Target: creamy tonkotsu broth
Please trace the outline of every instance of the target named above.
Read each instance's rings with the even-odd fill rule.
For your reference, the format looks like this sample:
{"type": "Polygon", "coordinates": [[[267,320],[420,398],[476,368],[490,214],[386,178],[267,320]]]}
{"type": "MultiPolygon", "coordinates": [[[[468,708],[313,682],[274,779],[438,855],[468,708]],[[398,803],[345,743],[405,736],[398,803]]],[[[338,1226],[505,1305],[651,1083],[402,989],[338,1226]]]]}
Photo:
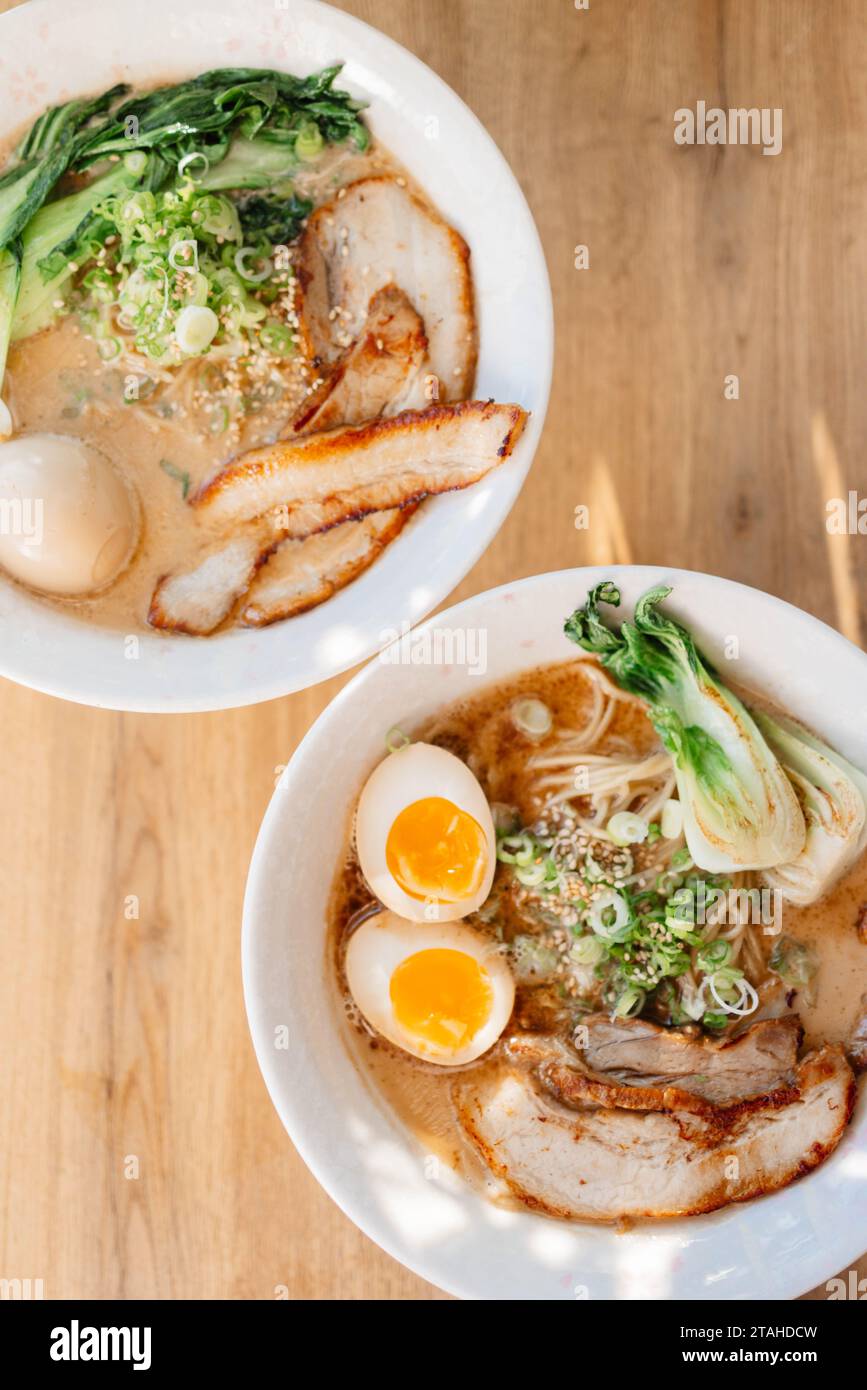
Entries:
{"type": "MultiPolygon", "coordinates": [[[[352,835],[335,882],[329,921],[329,946],[346,1041],[358,1068],[417,1138],[424,1153],[434,1154],[460,1171],[468,1181],[498,1201],[524,1200],[555,1215],[564,1213],[544,1199],[532,1199],[481,1158],[458,1119],[455,1097],[478,1077],[517,1068],[532,1074],[538,1088],[537,1060],[513,1051],[514,1040],[544,1038],[568,1045],[585,1018],[609,1015],[615,1000],[591,969],[573,968],[568,954],[576,922],[562,893],[545,904],[514,881],[513,866],[500,861],[488,901],[461,922],[484,938],[516,968],[516,994],[511,1018],[497,1045],[469,1065],[453,1068],[418,1059],[381,1036],[360,1013],[348,985],[343,960],[354,933],[378,908],[360,867],[352,835]],[[544,967],[542,977],[533,976],[535,947],[544,967]]],[[[417,728],[401,731],[456,755],[477,778],[497,818],[514,814],[521,825],[553,832],[556,854],[567,852],[569,814],[592,814],[590,802],[561,800],[567,818],[559,820],[550,798],[557,795],[562,768],[552,767],[554,749],[572,748],[574,765],[603,766],[593,759],[638,760],[652,758],[660,745],[642,702],[618,690],[594,661],[585,659],[533,670],[447,708],[417,728]],[[551,712],[549,733],[528,735],[514,714],[528,698],[539,701],[551,712]]],[[[753,1017],[771,1019],[795,1011],[804,1027],[804,1049],[827,1043],[849,1045],[867,1008],[867,943],[856,929],[860,917],[867,917],[867,857],[863,857],[821,901],[807,908],[783,907],[782,930],[785,941],[799,943],[815,954],[817,970],[803,985],[781,979],[770,964],[779,932],[765,933],[763,924],[727,924],[718,935],[727,941],[728,963],[738,965],[760,1001],[753,1017]]],[[[657,882],[684,853],[683,835],[630,846],[629,877],[633,893],[657,882]]],[[[653,820],[673,790],[673,777],[656,771],[646,780],[637,779],[624,797],[632,810],[648,809],[653,820]]],[[[663,988],[649,992],[641,1017],[695,1039],[702,1031],[698,1023],[673,1013],[663,988]]],[[[722,1041],[737,1038],[754,1019],[734,1016],[703,1035],[722,1041]]],[[[734,882],[741,887],[760,882],[758,875],[742,874],[734,882]]],[[[622,791],[611,791],[611,810],[624,801],[622,791]]]]}
{"type": "Polygon", "coordinates": [[[282,622],[327,601],[373,566],[429,497],[472,486],[507,461],[529,418],[520,404],[474,398],[478,342],[470,247],[400,164],[372,137],[361,102],[339,85],[339,65],[301,77],[274,70],[220,69],[142,92],[118,86],[93,99],[75,98],[37,118],[6,157],[0,206],[0,506],[15,524],[0,534],[0,574],[69,614],[125,632],[146,626],[178,639],[282,622]]]}
{"type": "MultiPolygon", "coordinates": [[[[220,465],[235,455],[275,439],[296,410],[322,380],[318,365],[305,356],[300,338],[291,359],[265,358],[236,370],[200,359],[170,370],[140,359],[116,365],[101,360],[98,345],[71,313],[54,326],[11,347],[3,393],[21,433],[41,432],[72,436],[101,449],[133,484],[143,505],[143,528],[134,563],[107,589],[90,598],[63,599],[63,609],[91,622],[124,631],[146,626],[150,601],[157,581],[168,572],[186,568],[223,529],[187,506],[186,498],[220,465]],[[240,394],[247,398],[243,417],[232,407],[240,394]]],[[[378,142],[362,153],[347,148],[327,149],[313,167],[299,171],[294,181],[297,192],[319,205],[359,178],[386,173],[410,182],[410,176],[378,142]]],[[[291,323],[292,303],[288,289],[279,311],[291,323]]],[[[58,600],[40,596],[42,601],[57,606],[58,600]]]]}

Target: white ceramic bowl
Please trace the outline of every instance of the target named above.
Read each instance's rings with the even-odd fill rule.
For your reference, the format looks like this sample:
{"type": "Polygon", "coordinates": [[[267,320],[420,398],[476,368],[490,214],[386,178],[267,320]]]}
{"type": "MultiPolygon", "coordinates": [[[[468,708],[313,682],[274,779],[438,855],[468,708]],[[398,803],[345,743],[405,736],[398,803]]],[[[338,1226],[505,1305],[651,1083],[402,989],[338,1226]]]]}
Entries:
{"type": "Polygon", "coordinates": [[[81,0],[35,0],[0,17],[0,143],[51,104],[124,81],[140,86],[179,79],[219,66],[278,67],[301,75],[343,59],[342,85],[369,102],[370,128],[415,175],[443,214],[464,234],[472,250],[480,339],[477,394],[528,407],[533,416],[511,459],[479,486],[429,502],[371,569],[326,604],[295,619],[261,631],[234,630],[205,640],[140,634],[137,660],[122,634],[100,630],[40,602],[0,577],[0,674],[40,690],[97,706],[148,711],[219,709],[253,703],[310,686],[366,658],[383,644],[386,632],[429,613],[465,575],[494,537],[519,493],[542,431],[550,384],[553,338],[550,286],[538,234],[520,188],[496,146],[468,108],[435,74],[404,49],[355,18],[312,0],[219,0],[181,5],[174,0],[81,0]]]}
{"type": "Polygon", "coordinates": [[[622,588],[626,616],[642,593],[660,581],[674,586],[670,607],[696,633],[702,647],[725,668],[725,639],[739,638],[738,679],[798,714],[857,764],[867,768],[866,656],[827,626],[780,600],[726,580],[684,571],[614,566],[541,575],[479,595],[438,615],[419,630],[486,633],[488,667],[483,677],[458,666],[368,664],[329,706],[302,742],[272,799],[256,845],[245,900],[243,950],[245,998],[257,1056],[273,1101],[299,1153],[328,1192],[357,1225],[393,1256],[438,1286],[464,1297],[514,1299],[608,1299],[762,1299],[795,1297],[845,1267],[867,1247],[867,1107],[863,1099],[839,1149],[820,1169],[782,1192],[704,1217],[660,1223],[619,1235],[609,1228],[561,1223],[528,1212],[499,1211],[450,1173],[428,1180],[421,1147],[357,1070],[346,1044],[325,952],[324,927],[328,896],[345,841],[349,812],[369,770],[382,758],[384,733],[394,724],[409,728],[444,704],[528,668],[576,654],[562,632],[563,620],[598,581],[611,575],[622,588]],[[280,1024],[289,1028],[288,1051],[274,1046],[280,1024]]]}

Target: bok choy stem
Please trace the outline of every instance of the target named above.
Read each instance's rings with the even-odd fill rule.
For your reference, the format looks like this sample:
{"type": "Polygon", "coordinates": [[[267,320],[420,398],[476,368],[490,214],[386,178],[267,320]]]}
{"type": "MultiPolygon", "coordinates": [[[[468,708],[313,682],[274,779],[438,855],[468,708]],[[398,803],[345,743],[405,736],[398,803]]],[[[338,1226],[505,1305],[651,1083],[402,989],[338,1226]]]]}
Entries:
{"type": "Polygon", "coordinates": [[[73,266],[94,252],[92,247],[83,245],[94,207],[105,197],[136,185],[136,176],[122,163],[80,191],[45,205],[29,222],[22,240],[21,281],[12,329],[12,340],[19,341],[49,325],[57,315],[54,304],[58,294],[73,275],[73,266]]]}
{"type": "Polygon", "coordinates": [[[17,241],[0,252],[0,388],[2,388],[6,360],[12,329],[13,317],[18,296],[21,276],[21,243],[17,241]]]}
{"type": "Polygon", "coordinates": [[[747,709],[717,678],[714,670],[699,652],[690,633],[658,608],[672,590],[663,586],[652,589],[637,602],[633,622],[624,622],[619,630],[610,629],[600,618],[599,603],[620,606],[620,592],[611,581],[598,585],[565,623],[566,635],[585,650],[596,655],[622,688],[646,700],[650,719],[674,761],[680,799],[684,807],[684,832],[693,859],[699,867],[714,872],[769,868],[790,861],[802,851],[806,835],[804,819],[792,786],[747,709]]]}
{"type": "Polygon", "coordinates": [[[764,878],[769,887],[779,890],[785,900],[799,906],[808,905],[824,895],[849,868],[867,844],[867,777],[840,755],[795,721],[781,714],[755,710],[754,717],[768,743],[780,761],[800,800],[807,827],[806,842],[799,856],[766,872],[764,878]]]}

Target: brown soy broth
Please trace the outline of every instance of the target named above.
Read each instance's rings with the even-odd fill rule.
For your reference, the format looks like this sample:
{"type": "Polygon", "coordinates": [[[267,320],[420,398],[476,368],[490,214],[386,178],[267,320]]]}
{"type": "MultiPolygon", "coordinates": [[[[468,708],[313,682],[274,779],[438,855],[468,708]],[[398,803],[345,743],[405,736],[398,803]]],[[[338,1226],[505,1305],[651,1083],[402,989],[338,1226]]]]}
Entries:
{"type": "MultiPolygon", "coordinates": [[[[525,672],[453,705],[413,729],[404,730],[414,739],[440,745],[465,761],[477,777],[489,801],[517,807],[525,824],[532,822],[542,807],[530,789],[526,758],[566,729],[580,729],[587,719],[592,704],[592,685],[581,673],[582,662],[575,660],[525,672]],[[544,742],[533,743],[519,732],[511,719],[510,708],[518,698],[537,697],[551,708],[554,726],[544,742]]],[[[423,1063],[370,1032],[351,1003],[342,969],[346,928],[353,915],[372,901],[351,847],[335,881],[329,925],[329,946],[340,991],[346,1041],[356,1065],[418,1139],[425,1151],[458,1169],[476,1187],[500,1198],[499,1189],[477,1155],[465,1144],[455,1118],[451,1096],[454,1069],[423,1063]]],[[[622,749],[643,755],[658,741],[641,704],[629,699],[618,702],[617,711],[596,751],[622,749]]],[[[524,1027],[531,1021],[526,1014],[532,992],[518,988],[513,1022],[524,1027]]],[[[491,1062],[490,1054],[460,1070],[464,1072],[491,1062]]],[[[484,924],[471,920],[474,927],[485,931],[484,924]]]]}
{"type": "MultiPolygon", "coordinates": [[[[452,1069],[425,1064],[371,1033],[351,1003],[341,965],[346,929],[352,915],[372,902],[351,847],[334,885],[329,924],[329,946],[342,1005],[343,1033],[354,1062],[369,1083],[411,1131],[426,1152],[455,1167],[474,1187],[501,1202],[508,1199],[473,1149],[465,1143],[452,1106],[452,1069]]],[[[541,807],[531,791],[527,757],[546,743],[530,743],[515,727],[509,713],[515,699],[534,695],[548,705],[554,718],[549,740],[568,729],[580,729],[588,715],[593,692],[577,660],[532,670],[449,707],[408,732],[413,738],[441,745],[464,760],[478,778],[489,800],[517,807],[525,825],[537,818],[541,807]]],[[[807,909],[784,907],[783,932],[814,948],[820,961],[811,1003],[799,992],[792,1003],[803,1020],[808,1048],[825,1041],[845,1043],[864,1007],[861,997],[867,993],[867,944],[861,945],[856,928],[859,910],[867,901],[867,854],[824,900],[807,909]]],[[[657,737],[640,701],[623,700],[594,752],[622,751],[644,756],[657,745],[657,737]]],[[[518,986],[514,1014],[505,1035],[517,1028],[545,1027],[546,1022],[533,999],[535,992],[518,986]]],[[[500,1046],[460,1071],[490,1064],[500,1046]]],[[[471,918],[473,926],[484,931],[484,924],[471,918]]],[[[774,941],[768,940],[763,949],[769,953],[774,941]]]]}

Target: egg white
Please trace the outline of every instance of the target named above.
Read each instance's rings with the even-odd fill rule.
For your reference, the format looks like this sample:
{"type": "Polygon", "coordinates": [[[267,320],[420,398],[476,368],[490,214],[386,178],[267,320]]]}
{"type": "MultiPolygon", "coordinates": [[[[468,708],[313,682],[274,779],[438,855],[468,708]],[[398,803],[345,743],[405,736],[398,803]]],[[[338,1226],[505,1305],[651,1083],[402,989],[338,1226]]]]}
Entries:
{"type": "Polygon", "coordinates": [[[361,869],[370,888],[383,904],[398,915],[412,921],[455,921],[477,910],[489,894],[496,866],[496,837],[490,808],[477,779],[461,760],[447,751],[430,744],[420,742],[410,744],[388,756],[371,774],[360,796],[356,818],[356,846],[361,869]],[[392,824],[404,808],[420,799],[443,797],[474,818],[484,833],[487,847],[487,860],[484,877],[478,890],[464,901],[431,903],[411,896],[394,879],[386,862],[386,843],[392,824]]]}
{"type": "Polygon", "coordinates": [[[444,1066],[457,1066],[475,1060],[491,1048],[507,1025],[514,1003],[515,985],[509,966],[494,942],[465,926],[447,923],[410,923],[386,910],[364,921],[350,937],[345,958],[346,977],[353,999],[370,1026],[401,1049],[423,1060],[444,1066]],[[432,949],[450,949],[471,956],[487,973],[493,994],[490,1012],[486,1021],[464,1048],[447,1051],[407,1032],[395,1017],[390,995],[390,984],[393,973],[402,962],[417,952],[432,949]]]}
{"type": "Polygon", "coordinates": [[[8,507],[26,509],[29,515],[28,528],[15,533],[0,531],[0,568],[37,591],[71,597],[94,593],[108,586],[129,564],[140,535],[140,509],[136,493],[112,462],[95,448],[72,436],[36,433],[19,436],[0,443],[0,500],[8,507]]]}

